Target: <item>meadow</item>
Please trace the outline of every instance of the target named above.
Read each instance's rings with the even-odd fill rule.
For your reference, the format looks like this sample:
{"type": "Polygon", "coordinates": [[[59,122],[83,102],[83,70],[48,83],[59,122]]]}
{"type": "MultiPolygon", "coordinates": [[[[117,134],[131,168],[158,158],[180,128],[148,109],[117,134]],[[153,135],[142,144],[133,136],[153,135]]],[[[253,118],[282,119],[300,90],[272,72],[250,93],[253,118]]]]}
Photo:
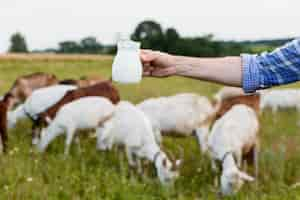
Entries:
{"type": "MultiPolygon", "coordinates": [[[[147,170],[148,174],[144,180],[137,176],[130,176],[126,160],[119,162],[116,152],[98,152],[95,148],[95,139],[81,135],[81,152],[73,143],[69,157],[65,158],[63,154],[64,142],[63,137],[56,139],[49,147],[47,152],[41,156],[30,144],[31,139],[30,134],[31,122],[26,120],[19,123],[16,128],[9,131],[8,154],[0,156],[0,199],[11,200],[18,199],[31,200],[41,200],[97,199],[120,200],[124,199],[155,200],[167,199],[178,200],[196,200],[217,199],[218,187],[215,186],[214,180],[216,175],[212,172],[208,157],[201,154],[195,138],[175,138],[165,137],[163,143],[164,147],[171,150],[175,155],[179,156],[178,145],[184,148],[184,163],[181,169],[181,175],[174,185],[165,188],[160,185],[152,167],[147,170]]],[[[269,110],[260,115],[261,128],[260,132],[261,148],[259,163],[260,170],[257,183],[246,184],[237,195],[224,199],[261,200],[300,200],[300,137],[299,124],[300,116],[293,110],[280,111],[275,117],[269,110]]],[[[38,56],[34,58],[30,58],[24,56],[0,57],[0,95],[4,94],[18,76],[39,71],[53,73],[61,79],[66,78],[78,78],[85,75],[100,75],[106,78],[110,77],[112,57],[58,58],[52,57],[42,58],[38,56]]],[[[219,85],[178,77],[161,79],[145,78],[139,85],[124,85],[116,84],[123,100],[128,100],[136,103],[148,98],[175,94],[185,92],[191,92],[210,97],[219,89],[219,85]]],[[[299,87],[300,84],[293,84],[285,87],[299,87]]],[[[248,172],[253,175],[251,167],[248,172]]]]}

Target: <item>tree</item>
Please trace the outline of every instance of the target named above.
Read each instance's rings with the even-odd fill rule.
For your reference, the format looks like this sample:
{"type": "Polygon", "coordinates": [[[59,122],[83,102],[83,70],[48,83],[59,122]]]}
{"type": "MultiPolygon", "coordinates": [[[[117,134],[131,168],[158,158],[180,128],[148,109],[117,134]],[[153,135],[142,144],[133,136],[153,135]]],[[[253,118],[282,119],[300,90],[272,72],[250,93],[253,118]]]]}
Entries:
{"type": "Polygon", "coordinates": [[[10,49],[9,47],[9,52],[22,53],[20,52],[24,53],[28,52],[28,51],[25,39],[22,35],[21,33],[16,33],[12,35],[10,40],[11,44],[10,49]]]}
{"type": "Polygon", "coordinates": [[[65,42],[61,42],[60,41],[59,46],[58,52],[61,53],[79,53],[81,52],[81,48],[80,45],[76,44],[78,43],[74,41],[63,41],[65,42]]]}
{"type": "Polygon", "coordinates": [[[180,36],[176,30],[177,29],[172,28],[168,28],[165,33],[165,51],[169,53],[177,53],[176,50],[176,45],[178,41],[179,39],[180,41],[180,36]]]}
{"type": "Polygon", "coordinates": [[[95,37],[87,37],[83,39],[82,39],[80,43],[81,48],[83,53],[88,53],[93,54],[91,53],[97,54],[95,53],[100,53],[102,49],[102,45],[99,43],[95,37]]]}
{"type": "Polygon", "coordinates": [[[164,42],[165,44],[164,38],[164,34],[160,25],[160,24],[157,23],[153,21],[143,21],[145,22],[141,22],[136,28],[134,32],[131,37],[133,40],[140,41],[142,44],[142,48],[152,49],[155,50],[159,50],[163,51],[164,49],[164,42]]]}

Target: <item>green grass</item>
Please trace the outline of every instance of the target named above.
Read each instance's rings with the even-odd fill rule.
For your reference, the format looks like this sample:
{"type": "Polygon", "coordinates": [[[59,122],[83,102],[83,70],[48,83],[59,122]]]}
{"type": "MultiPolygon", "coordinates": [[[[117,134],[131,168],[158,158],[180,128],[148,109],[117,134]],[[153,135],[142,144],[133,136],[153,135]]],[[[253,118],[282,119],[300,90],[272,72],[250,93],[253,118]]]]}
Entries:
{"type": "MultiPolygon", "coordinates": [[[[57,139],[50,146],[47,152],[43,155],[38,154],[30,145],[30,121],[23,121],[18,124],[17,128],[9,131],[9,154],[0,156],[0,199],[111,199],[119,200],[124,199],[176,199],[180,200],[209,199],[216,199],[218,188],[214,186],[214,175],[211,170],[209,159],[201,154],[194,138],[165,138],[163,145],[178,156],[178,146],[183,146],[185,154],[184,165],[181,171],[181,176],[172,187],[164,188],[158,183],[153,167],[148,170],[148,177],[143,181],[137,176],[130,176],[126,161],[119,162],[116,152],[103,153],[95,151],[95,139],[82,136],[81,141],[82,152],[78,151],[76,144],[72,144],[71,155],[67,158],[63,157],[63,137],[57,139]]],[[[292,185],[300,181],[300,137],[297,114],[294,110],[282,111],[274,118],[270,112],[264,112],[260,119],[261,123],[260,138],[261,136],[260,173],[257,187],[253,184],[246,184],[237,195],[228,199],[293,200],[300,199],[300,186],[293,189],[292,185]]],[[[0,61],[0,91],[2,95],[11,85],[17,76],[39,71],[54,73],[60,78],[75,78],[84,75],[100,74],[106,77],[110,76],[111,60],[97,61],[36,61],[0,61]]],[[[219,86],[199,81],[175,77],[164,79],[157,79],[145,78],[140,85],[117,85],[120,91],[122,99],[130,100],[135,103],[147,98],[174,94],[182,92],[193,92],[211,97],[218,90],[219,86]]],[[[299,84],[293,84],[288,87],[299,87],[299,84]]]]}

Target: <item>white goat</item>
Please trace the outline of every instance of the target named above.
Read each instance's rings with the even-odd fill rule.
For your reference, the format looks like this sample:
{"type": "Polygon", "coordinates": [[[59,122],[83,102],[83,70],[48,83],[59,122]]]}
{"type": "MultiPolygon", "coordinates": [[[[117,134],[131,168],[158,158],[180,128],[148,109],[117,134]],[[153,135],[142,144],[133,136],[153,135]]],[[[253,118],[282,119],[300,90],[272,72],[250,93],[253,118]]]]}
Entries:
{"type": "Polygon", "coordinates": [[[120,145],[124,145],[125,147],[128,159],[129,165],[133,167],[139,167],[139,171],[141,172],[139,163],[141,158],[145,158],[153,162],[156,168],[157,174],[160,181],[164,184],[168,183],[175,179],[178,175],[177,169],[180,164],[180,160],[175,161],[171,162],[168,158],[166,154],[161,150],[159,146],[156,142],[155,136],[153,132],[151,124],[149,120],[145,114],[131,103],[122,101],[116,106],[114,114],[111,119],[104,123],[104,127],[97,130],[98,139],[97,144],[97,149],[104,150],[111,149],[114,144],[120,145]],[[134,159],[135,155],[139,160],[137,161],[134,159]]]}
{"type": "MultiPolygon", "coordinates": [[[[22,119],[29,118],[33,121],[37,119],[37,114],[38,114],[54,104],[58,101],[64,96],[67,91],[72,90],[77,88],[76,86],[66,85],[54,85],[56,86],[52,86],[39,89],[35,90],[26,100],[23,104],[19,105],[15,110],[11,111],[8,112],[8,127],[11,128],[15,127],[17,121],[22,119]]],[[[39,139],[38,134],[37,135],[33,129],[33,135],[32,142],[33,144],[37,144],[39,139]]]]}
{"type": "Polygon", "coordinates": [[[114,106],[107,98],[101,97],[84,97],[64,105],[58,112],[56,116],[53,120],[48,127],[42,130],[42,136],[41,141],[38,146],[38,150],[41,152],[45,151],[49,143],[58,136],[63,134],[65,131],[66,135],[65,148],[65,155],[67,155],[73,138],[77,130],[94,129],[100,125],[111,116],[114,110],[114,106]]]}
{"type": "Polygon", "coordinates": [[[215,111],[212,105],[209,100],[205,97],[200,96],[196,94],[185,93],[173,96],[167,97],[163,97],[148,99],[144,101],[137,105],[149,118],[153,127],[154,132],[159,136],[160,132],[171,132],[181,136],[189,136],[193,134],[196,129],[202,129],[208,132],[209,128],[208,118],[212,115],[215,111]]]}
{"type": "Polygon", "coordinates": [[[274,90],[260,91],[261,96],[260,109],[262,110],[266,108],[271,108],[273,113],[277,112],[279,108],[285,109],[288,108],[296,108],[298,112],[299,110],[300,112],[300,90],[298,89],[283,89],[279,90],[274,90]]]}
{"type": "Polygon", "coordinates": [[[229,195],[239,190],[244,181],[253,181],[254,178],[239,170],[242,163],[242,156],[253,152],[254,157],[256,176],[258,172],[257,158],[258,138],[259,123],[255,111],[248,106],[239,104],[241,105],[235,105],[213,125],[210,135],[203,136],[202,139],[206,138],[206,142],[204,141],[201,142],[202,145],[208,145],[202,149],[207,149],[212,159],[212,166],[215,171],[216,167],[215,161],[221,161],[222,165],[221,186],[221,191],[223,195],[229,195]],[[237,164],[234,162],[236,158],[237,164]]]}

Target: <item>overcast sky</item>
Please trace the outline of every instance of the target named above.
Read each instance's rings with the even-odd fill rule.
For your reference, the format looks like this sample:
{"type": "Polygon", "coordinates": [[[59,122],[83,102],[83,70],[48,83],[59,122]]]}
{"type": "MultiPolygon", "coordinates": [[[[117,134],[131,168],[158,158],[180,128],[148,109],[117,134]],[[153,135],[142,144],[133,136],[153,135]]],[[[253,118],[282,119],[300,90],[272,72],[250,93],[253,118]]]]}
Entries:
{"type": "Polygon", "coordinates": [[[174,0],[151,0],[147,1],[141,0],[108,0],[106,1],[100,0],[0,0],[0,52],[6,51],[9,45],[9,38],[13,32],[19,31],[25,35],[30,49],[34,49],[50,47],[57,47],[58,41],[69,40],[78,40],[88,35],[96,36],[98,40],[104,43],[114,43],[117,32],[128,34],[132,32],[138,23],[146,19],[151,19],[155,20],[161,24],[163,28],[172,27],[176,28],[181,35],[186,36],[194,36],[208,33],[212,33],[219,39],[234,39],[238,40],[249,39],[274,38],[285,37],[295,37],[300,36],[300,0],[189,0],[180,1],[174,0]]]}

